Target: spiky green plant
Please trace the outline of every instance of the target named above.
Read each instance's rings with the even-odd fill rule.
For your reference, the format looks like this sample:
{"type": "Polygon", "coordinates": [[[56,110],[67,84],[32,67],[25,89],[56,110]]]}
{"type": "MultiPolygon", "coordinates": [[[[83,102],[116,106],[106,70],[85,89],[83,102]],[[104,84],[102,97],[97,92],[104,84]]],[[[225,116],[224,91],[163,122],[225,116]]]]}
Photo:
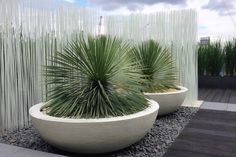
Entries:
{"type": "Polygon", "coordinates": [[[176,89],[177,73],[176,68],[173,61],[170,53],[167,48],[165,48],[161,46],[156,42],[152,40],[147,41],[143,42],[135,47],[133,52],[140,64],[141,65],[143,74],[144,74],[147,81],[143,83],[144,87],[143,91],[150,92],[163,92],[169,89],[176,89]]]}
{"type": "Polygon", "coordinates": [[[206,71],[208,75],[214,76],[218,76],[220,73],[222,69],[224,61],[224,55],[222,49],[223,51],[221,44],[219,40],[218,42],[212,43],[206,46],[205,50],[206,56],[206,71]]]}
{"type": "Polygon", "coordinates": [[[224,47],[225,59],[225,66],[226,74],[232,76],[233,76],[235,71],[236,71],[236,42],[234,41],[228,41],[224,47]]]}
{"type": "Polygon", "coordinates": [[[204,75],[204,73],[206,69],[206,46],[204,45],[200,45],[198,48],[198,74],[200,75],[204,75]]]}
{"type": "Polygon", "coordinates": [[[86,36],[81,35],[75,40],[70,43],[64,50],[64,52],[57,52],[52,61],[53,65],[46,67],[45,75],[47,76],[47,85],[53,86],[49,92],[49,100],[43,109],[49,115],[59,117],[88,118],[98,118],[114,116],[120,116],[134,113],[142,110],[147,107],[147,101],[140,91],[142,86],[137,80],[143,76],[140,73],[140,68],[138,68],[131,57],[127,55],[132,49],[129,44],[115,37],[105,36],[91,37],[93,36],[86,36]]]}

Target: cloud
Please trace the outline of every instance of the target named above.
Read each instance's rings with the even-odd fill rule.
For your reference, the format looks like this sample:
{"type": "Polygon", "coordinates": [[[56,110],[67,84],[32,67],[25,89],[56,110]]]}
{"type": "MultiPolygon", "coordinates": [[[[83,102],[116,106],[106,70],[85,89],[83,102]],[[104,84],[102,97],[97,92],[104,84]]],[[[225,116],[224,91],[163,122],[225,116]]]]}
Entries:
{"type": "Polygon", "coordinates": [[[229,15],[235,15],[236,13],[236,5],[234,0],[210,0],[207,5],[206,5],[201,8],[210,10],[215,11],[220,15],[224,16],[229,15]]]}
{"type": "Polygon", "coordinates": [[[63,0],[70,3],[75,3],[77,1],[73,0],[63,0]]]}
{"type": "Polygon", "coordinates": [[[143,9],[144,5],[148,5],[148,6],[160,3],[162,3],[174,5],[185,5],[187,0],[89,0],[89,2],[91,5],[100,6],[102,9],[107,10],[111,10],[118,9],[124,7],[132,11],[139,10],[143,9]]]}

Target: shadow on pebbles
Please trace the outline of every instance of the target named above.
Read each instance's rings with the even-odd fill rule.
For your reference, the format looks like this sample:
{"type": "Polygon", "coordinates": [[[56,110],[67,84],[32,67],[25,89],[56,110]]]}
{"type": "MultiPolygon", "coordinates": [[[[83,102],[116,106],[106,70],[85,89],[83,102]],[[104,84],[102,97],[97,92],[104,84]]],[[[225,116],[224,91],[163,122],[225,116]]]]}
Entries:
{"type": "Polygon", "coordinates": [[[23,128],[16,131],[12,131],[0,136],[0,143],[4,143],[36,150],[53,153],[58,154],[75,157],[95,156],[106,157],[145,157],[143,156],[152,157],[161,157],[167,151],[168,147],[172,144],[176,137],[177,137],[184,127],[195,114],[199,108],[185,107],[180,107],[177,111],[173,113],[166,116],[158,117],[153,127],[147,135],[143,139],[129,147],[118,151],[106,154],[96,155],[73,154],[57,149],[53,147],[48,144],[42,139],[40,137],[36,131],[33,126],[23,128]]]}

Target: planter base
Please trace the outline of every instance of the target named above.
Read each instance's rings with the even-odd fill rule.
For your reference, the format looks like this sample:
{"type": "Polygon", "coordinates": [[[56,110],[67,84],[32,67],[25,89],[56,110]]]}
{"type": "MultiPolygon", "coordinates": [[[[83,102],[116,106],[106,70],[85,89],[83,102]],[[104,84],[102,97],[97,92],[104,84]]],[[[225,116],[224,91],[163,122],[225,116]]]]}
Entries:
{"type": "Polygon", "coordinates": [[[160,93],[143,93],[151,99],[155,100],[160,106],[159,113],[158,111],[158,116],[162,116],[170,113],[175,111],[179,106],[181,106],[185,99],[188,89],[184,87],[180,86],[179,85],[180,90],[174,92],[160,93]]]}
{"type": "Polygon", "coordinates": [[[80,119],[60,118],[49,116],[39,111],[44,104],[42,103],[35,105],[31,107],[29,112],[31,116],[33,124],[36,129],[44,140],[54,146],[67,151],[78,153],[87,153],[91,154],[100,153],[104,153],[113,151],[121,149],[127,147],[132,144],[143,138],[145,134],[149,131],[155,121],[158,112],[159,106],[155,101],[151,100],[149,102],[150,106],[146,109],[140,112],[134,114],[118,117],[107,118],[93,119],[80,119]]]}

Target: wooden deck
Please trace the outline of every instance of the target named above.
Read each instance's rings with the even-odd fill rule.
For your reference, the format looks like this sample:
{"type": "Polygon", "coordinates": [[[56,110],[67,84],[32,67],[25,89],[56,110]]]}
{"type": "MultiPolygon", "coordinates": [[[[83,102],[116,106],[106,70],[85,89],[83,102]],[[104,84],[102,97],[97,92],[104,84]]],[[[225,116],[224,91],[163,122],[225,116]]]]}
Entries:
{"type": "Polygon", "coordinates": [[[201,100],[212,102],[218,102],[227,103],[236,104],[236,90],[230,89],[214,89],[204,88],[200,88],[198,94],[198,99],[201,100]]]}
{"type": "Polygon", "coordinates": [[[213,110],[208,110],[200,109],[196,115],[184,129],[176,140],[168,150],[164,157],[236,157],[236,112],[219,111],[213,110]]]}

